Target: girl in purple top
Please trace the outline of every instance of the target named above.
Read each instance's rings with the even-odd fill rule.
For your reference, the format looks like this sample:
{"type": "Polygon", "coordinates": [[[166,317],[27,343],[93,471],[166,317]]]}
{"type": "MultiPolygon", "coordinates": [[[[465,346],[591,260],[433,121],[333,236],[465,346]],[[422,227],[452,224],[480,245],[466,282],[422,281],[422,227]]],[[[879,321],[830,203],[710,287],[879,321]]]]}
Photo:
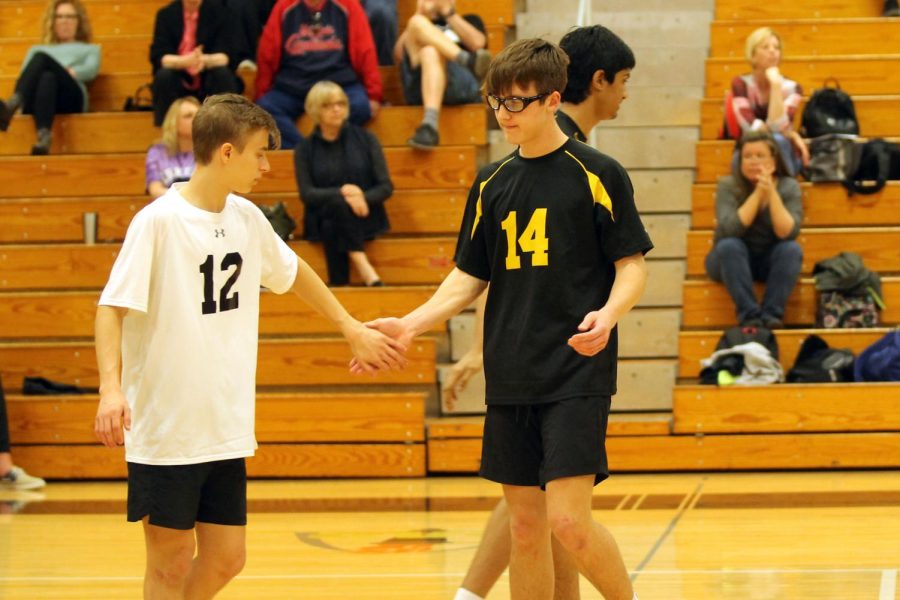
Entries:
{"type": "Polygon", "coordinates": [[[150,147],[146,159],[146,192],[154,199],[164,194],[173,183],[189,180],[195,166],[193,153],[192,126],[193,119],[199,108],[199,100],[190,96],[185,96],[173,102],[167,112],[162,127],[162,141],[150,147]]]}

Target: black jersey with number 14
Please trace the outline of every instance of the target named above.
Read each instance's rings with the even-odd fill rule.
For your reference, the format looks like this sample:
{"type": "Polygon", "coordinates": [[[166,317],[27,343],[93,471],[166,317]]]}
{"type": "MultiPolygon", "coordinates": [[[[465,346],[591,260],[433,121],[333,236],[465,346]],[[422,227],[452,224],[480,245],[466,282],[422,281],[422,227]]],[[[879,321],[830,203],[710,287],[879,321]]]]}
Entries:
{"type": "Polygon", "coordinates": [[[485,313],[484,354],[487,404],[535,404],[575,397],[613,395],[616,389],[617,330],[613,331],[606,349],[591,358],[580,355],[566,343],[588,312],[604,307],[615,278],[614,261],[652,249],[652,244],[635,207],[632,184],[624,168],[613,159],[572,138],[555,151],[537,158],[522,158],[517,152],[480,170],[469,195],[456,251],[457,266],[464,272],[491,283],[485,313]]]}

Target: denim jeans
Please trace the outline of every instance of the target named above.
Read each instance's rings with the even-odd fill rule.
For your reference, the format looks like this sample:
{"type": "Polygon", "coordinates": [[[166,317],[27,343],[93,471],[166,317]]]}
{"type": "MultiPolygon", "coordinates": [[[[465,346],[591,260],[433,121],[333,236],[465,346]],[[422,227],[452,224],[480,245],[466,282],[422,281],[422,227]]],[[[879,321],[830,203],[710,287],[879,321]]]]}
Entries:
{"type": "Polygon", "coordinates": [[[738,320],[741,324],[750,319],[774,319],[783,320],[785,306],[800,274],[803,252],[799,244],[794,240],[776,242],[766,254],[753,255],[741,238],[721,238],[706,258],[705,265],[708,276],[715,281],[724,283],[735,305],[738,320]],[[765,282],[765,290],[761,306],[756,299],[753,288],[753,280],[765,282]]]}

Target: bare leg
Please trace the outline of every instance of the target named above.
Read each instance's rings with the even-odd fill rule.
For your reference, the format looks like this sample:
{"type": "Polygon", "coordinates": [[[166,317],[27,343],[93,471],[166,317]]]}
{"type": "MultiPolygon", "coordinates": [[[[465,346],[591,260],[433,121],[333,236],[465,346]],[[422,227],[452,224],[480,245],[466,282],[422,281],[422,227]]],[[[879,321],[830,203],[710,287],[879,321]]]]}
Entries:
{"type": "Polygon", "coordinates": [[[511,600],[551,600],[554,592],[553,561],[551,554],[550,531],[547,515],[547,509],[544,492],[538,487],[530,487],[503,485],[504,495],[507,501],[510,518],[511,548],[510,557],[510,578],[511,600]]]}
{"type": "Polygon", "coordinates": [[[184,587],[191,569],[195,546],[194,530],[178,530],[150,525],[147,517],[143,521],[147,558],[144,585],[144,600],[180,600],[184,598],[184,587]]]}
{"type": "Polygon", "coordinates": [[[553,600],[580,600],[579,577],[578,567],[574,560],[561,544],[555,537],[551,538],[553,558],[554,579],[555,581],[553,600]]]}
{"type": "Polygon", "coordinates": [[[4,475],[10,471],[13,465],[11,453],[7,452],[0,452],[0,475],[4,475]]]}
{"type": "Polygon", "coordinates": [[[462,583],[462,587],[480,596],[485,597],[508,566],[510,554],[510,533],[509,514],[505,500],[501,500],[496,507],[489,518],[479,546],[462,583]]]}
{"type": "Polygon", "coordinates": [[[230,526],[205,523],[197,523],[196,527],[198,548],[197,556],[193,560],[192,566],[186,583],[184,596],[185,600],[204,600],[211,599],[244,568],[246,557],[246,526],[230,526]]]}
{"type": "Polygon", "coordinates": [[[441,56],[448,60],[455,60],[459,55],[461,51],[460,47],[436,27],[426,16],[416,14],[412,16],[408,22],[404,43],[406,51],[413,67],[418,66],[417,52],[423,47],[428,46],[434,47],[441,56]]]}
{"type": "Polygon", "coordinates": [[[547,497],[548,519],[554,535],[571,555],[579,569],[607,600],[633,600],[633,588],[622,558],[614,539],[606,529],[594,521],[591,512],[591,497],[594,481],[593,475],[557,479],[547,484],[547,497]]]}
{"type": "Polygon", "coordinates": [[[443,59],[432,46],[422,47],[419,53],[421,68],[421,89],[424,108],[440,109],[442,105],[444,92],[447,84],[446,66],[443,59]]]}
{"type": "Polygon", "coordinates": [[[363,280],[366,285],[370,285],[381,278],[371,264],[365,252],[361,251],[352,251],[348,253],[349,259],[363,280]]]}

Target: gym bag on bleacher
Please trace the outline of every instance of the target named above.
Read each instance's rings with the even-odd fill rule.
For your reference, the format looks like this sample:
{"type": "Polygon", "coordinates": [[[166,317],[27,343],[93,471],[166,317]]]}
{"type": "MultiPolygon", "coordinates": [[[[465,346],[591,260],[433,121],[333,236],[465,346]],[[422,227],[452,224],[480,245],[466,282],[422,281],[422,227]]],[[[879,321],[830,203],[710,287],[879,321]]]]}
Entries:
{"type": "Polygon", "coordinates": [[[810,335],[804,340],[799,351],[794,366],[787,372],[786,383],[828,383],[846,381],[853,381],[854,373],[854,356],[849,350],[830,348],[825,340],[816,335],[810,335]]]}
{"type": "Polygon", "coordinates": [[[849,95],[841,90],[839,83],[833,77],[825,80],[825,87],[814,91],[807,102],[802,115],[801,126],[801,134],[807,138],[814,138],[828,134],[842,134],[859,135],[859,127],[854,104],[849,95]],[[828,87],[828,82],[833,82],[835,87],[828,87]]]}
{"type": "Polygon", "coordinates": [[[859,381],[900,381],[900,330],[895,330],[888,333],[879,340],[861,352],[854,367],[854,380],[859,381]]]}
{"type": "Polygon", "coordinates": [[[865,195],[877,193],[885,186],[887,181],[900,179],[900,145],[892,143],[880,138],[874,138],[860,145],[859,149],[856,169],[844,179],[843,184],[851,196],[857,193],[865,195]]]}
{"type": "Polygon", "coordinates": [[[843,182],[857,172],[860,154],[860,147],[856,142],[856,136],[848,134],[825,134],[811,140],[809,144],[810,158],[809,163],[804,169],[804,175],[806,179],[814,183],[829,182],[843,182]]]}

